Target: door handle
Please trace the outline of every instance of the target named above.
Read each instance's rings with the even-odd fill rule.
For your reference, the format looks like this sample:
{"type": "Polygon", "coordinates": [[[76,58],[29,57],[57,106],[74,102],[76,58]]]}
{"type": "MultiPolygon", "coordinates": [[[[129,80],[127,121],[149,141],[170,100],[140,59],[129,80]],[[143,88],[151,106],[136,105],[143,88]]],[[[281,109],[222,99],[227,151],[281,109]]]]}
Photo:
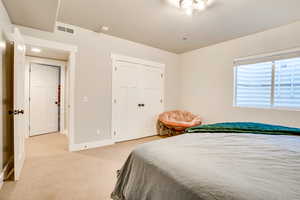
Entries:
{"type": "Polygon", "coordinates": [[[7,112],[10,114],[8,115],[15,115],[16,114],[16,110],[11,110],[7,112]]]}
{"type": "Polygon", "coordinates": [[[17,114],[22,114],[23,115],[24,114],[24,110],[23,109],[16,111],[19,113],[17,114]]]}
{"type": "Polygon", "coordinates": [[[139,107],[144,107],[146,105],[144,104],[138,104],[139,107]]]}
{"type": "Polygon", "coordinates": [[[18,110],[8,111],[9,115],[15,115],[24,114],[24,110],[22,109],[20,110],[18,110]]]}

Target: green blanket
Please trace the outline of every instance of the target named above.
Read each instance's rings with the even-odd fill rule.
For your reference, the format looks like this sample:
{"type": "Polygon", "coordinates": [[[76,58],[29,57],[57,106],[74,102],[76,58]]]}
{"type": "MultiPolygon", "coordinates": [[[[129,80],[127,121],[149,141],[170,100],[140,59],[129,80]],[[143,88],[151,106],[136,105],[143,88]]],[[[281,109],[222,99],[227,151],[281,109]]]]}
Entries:
{"type": "Polygon", "coordinates": [[[203,125],[193,127],[186,130],[186,133],[216,132],[229,133],[247,133],[260,134],[281,135],[300,135],[300,128],[294,128],[282,126],[266,124],[249,122],[228,122],[226,123],[222,123],[203,125]]]}

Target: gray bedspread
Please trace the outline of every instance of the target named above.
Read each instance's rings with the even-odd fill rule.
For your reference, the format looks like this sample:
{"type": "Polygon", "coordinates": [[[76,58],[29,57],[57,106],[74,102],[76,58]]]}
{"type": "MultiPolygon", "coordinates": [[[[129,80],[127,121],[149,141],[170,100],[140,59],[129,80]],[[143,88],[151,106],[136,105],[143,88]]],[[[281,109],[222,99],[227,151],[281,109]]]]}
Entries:
{"type": "Polygon", "coordinates": [[[111,196],[115,200],[222,200],[300,200],[300,136],[280,136],[245,134],[201,133],[199,134],[187,134],[144,144],[137,147],[130,155],[120,172],[116,186],[111,196]]]}

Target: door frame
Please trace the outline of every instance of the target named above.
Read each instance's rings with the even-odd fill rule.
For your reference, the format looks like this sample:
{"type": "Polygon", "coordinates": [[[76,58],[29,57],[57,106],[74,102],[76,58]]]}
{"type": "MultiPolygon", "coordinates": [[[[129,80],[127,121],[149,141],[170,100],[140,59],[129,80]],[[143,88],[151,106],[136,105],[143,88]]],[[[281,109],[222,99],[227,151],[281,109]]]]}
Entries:
{"type": "Polygon", "coordinates": [[[138,58],[125,56],[120,54],[112,53],[111,52],[112,68],[112,85],[111,106],[111,114],[112,112],[111,121],[111,137],[114,142],[116,142],[116,132],[114,128],[116,123],[116,120],[117,110],[115,105],[116,101],[116,97],[115,99],[116,93],[116,83],[115,85],[116,79],[116,74],[115,74],[117,70],[116,62],[126,62],[136,64],[143,65],[146,67],[158,68],[162,70],[162,106],[164,110],[165,104],[164,106],[165,100],[165,64],[148,60],[146,60],[138,58]]]}
{"type": "MultiPolygon", "coordinates": [[[[30,126],[30,96],[30,66],[32,63],[37,64],[46,65],[50,67],[52,66],[54,67],[58,67],[60,70],[60,83],[59,83],[61,87],[60,90],[60,111],[59,132],[63,134],[66,134],[65,123],[65,114],[66,116],[65,108],[65,104],[66,84],[65,76],[66,74],[66,62],[64,61],[54,60],[50,59],[40,58],[30,56],[26,56],[26,62],[25,67],[26,79],[25,90],[26,94],[25,95],[26,103],[25,108],[29,111],[27,116],[26,117],[27,124],[30,126]]],[[[29,131],[26,132],[26,137],[27,139],[30,135],[30,128],[29,126],[29,131]]]]}
{"type": "Polygon", "coordinates": [[[70,151],[74,151],[76,150],[75,146],[76,146],[74,141],[75,129],[75,82],[76,60],[76,54],[78,50],[78,46],[58,42],[47,40],[42,39],[34,37],[24,35],[25,44],[27,45],[40,47],[44,47],[49,49],[60,50],[65,51],[69,53],[69,57],[66,66],[67,79],[68,92],[67,107],[68,111],[64,111],[68,113],[68,119],[67,128],[66,126],[67,131],[66,133],[68,137],[68,150],[70,151]]]}

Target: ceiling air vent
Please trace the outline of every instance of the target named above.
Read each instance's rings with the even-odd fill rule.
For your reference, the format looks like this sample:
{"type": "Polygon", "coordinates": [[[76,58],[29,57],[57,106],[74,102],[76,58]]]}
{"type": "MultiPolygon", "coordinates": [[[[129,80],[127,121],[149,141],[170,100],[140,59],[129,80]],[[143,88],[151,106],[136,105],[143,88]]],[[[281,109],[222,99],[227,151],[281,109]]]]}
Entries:
{"type": "Polygon", "coordinates": [[[57,30],[59,31],[66,32],[71,34],[75,34],[75,33],[74,29],[69,28],[67,27],[61,26],[57,26],[57,30]]]}

